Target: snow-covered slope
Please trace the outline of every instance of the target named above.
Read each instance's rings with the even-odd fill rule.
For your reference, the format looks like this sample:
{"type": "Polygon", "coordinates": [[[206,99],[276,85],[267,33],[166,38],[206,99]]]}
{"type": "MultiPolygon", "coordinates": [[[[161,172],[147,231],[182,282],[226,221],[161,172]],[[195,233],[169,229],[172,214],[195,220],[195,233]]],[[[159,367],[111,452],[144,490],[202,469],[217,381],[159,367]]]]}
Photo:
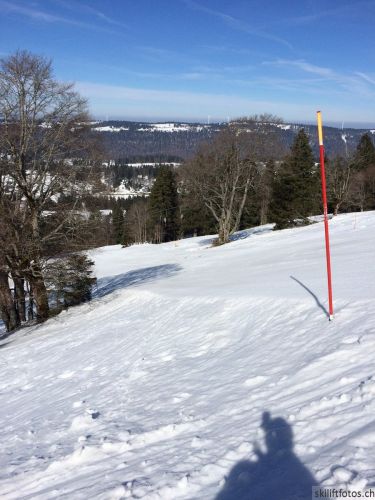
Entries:
{"type": "Polygon", "coordinates": [[[196,238],[167,244],[101,248],[93,252],[99,281],[95,299],[88,304],[73,308],[43,325],[25,329],[2,341],[0,348],[0,407],[2,438],[0,497],[8,499],[24,498],[111,499],[129,498],[166,499],[231,499],[292,500],[297,489],[304,492],[299,498],[310,499],[312,484],[358,487],[375,484],[375,363],[375,284],[374,253],[375,213],[340,215],[331,222],[335,320],[327,321],[323,224],[271,233],[269,225],[242,232],[233,243],[210,249],[210,237],[196,238]]]}

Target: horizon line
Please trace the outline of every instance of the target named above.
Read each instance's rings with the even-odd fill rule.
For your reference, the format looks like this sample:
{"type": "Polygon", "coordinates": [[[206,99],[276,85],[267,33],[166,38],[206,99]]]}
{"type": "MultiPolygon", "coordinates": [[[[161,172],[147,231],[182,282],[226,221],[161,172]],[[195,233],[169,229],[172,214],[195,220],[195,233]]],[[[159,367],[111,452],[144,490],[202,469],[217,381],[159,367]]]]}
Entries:
{"type": "MultiPolygon", "coordinates": [[[[236,120],[236,118],[232,118],[222,119],[209,117],[209,119],[198,118],[194,119],[190,118],[182,119],[184,118],[168,117],[170,118],[162,117],[149,117],[145,118],[137,117],[113,117],[106,115],[105,117],[97,115],[93,117],[93,121],[98,121],[103,123],[116,121],[125,122],[146,123],[150,124],[157,123],[173,123],[184,124],[182,123],[205,125],[222,125],[236,120]]],[[[344,122],[340,121],[326,121],[324,125],[326,127],[342,129],[348,129],[352,128],[357,129],[375,129],[375,120],[373,124],[369,122],[353,121],[344,122]]],[[[287,125],[300,125],[317,126],[314,121],[292,120],[286,120],[281,123],[287,125]]]]}

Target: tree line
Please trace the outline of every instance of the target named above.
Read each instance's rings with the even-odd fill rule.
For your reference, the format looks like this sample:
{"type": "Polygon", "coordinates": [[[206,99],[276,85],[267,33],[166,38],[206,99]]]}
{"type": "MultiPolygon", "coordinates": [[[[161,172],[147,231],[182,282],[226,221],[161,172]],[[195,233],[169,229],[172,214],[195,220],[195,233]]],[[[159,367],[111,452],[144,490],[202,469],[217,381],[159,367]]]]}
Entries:
{"type": "MultiPolygon", "coordinates": [[[[29,319],[43,321],[56,312],[90,298],[95,279],[92,274],[92,262],[81,250],[111,244],[162,243],[189,236],[218,233],[216,244],[228,243],[233,233],[241,229],[261,224],[274,223],[276,230],[310,223],[310,216],[322,213],[319,163],[312,150],[303,128],[299,131],[289,152],[280,141],[274,124],[283,122],[277,116],[263,115],[233,121],[199,149],[194,156],[179,167],[159,166],[149,197],[124,200],[100,195],[104,156],[96,134],[92,133],[86,102],[74,90],[72,85],[58,83],[53,76],[50,62],[27,52],[19,52],[0,61],[0,312],[7,329],[13,330],[29,319]]],[[[329,209],[334,215],[343,211],[375,209],[375,150],[372,137],[365,133],[352,156],[326,158],[329,209]]],[[[117,165],[108,171],[117,183],[129,167],[117,165]]]]}
{"type": "MultiPolygon", "coordinates": [[[[122,242],[124,215],[134,201],[102,195],[103,162],[105,155],[99,136],[92,132],[86,101],[76,92],[72,84],[61,84],[54,78],[50,61],[25,51],[21,51],[0,60],[0,316],[9,332],[27,321],[34,320],[41,322],[62,309],[89,299],[95,282],[92,269],[94,263],[82,252],[89,248],[122,242]]],[[[114,177],[129,173],[129,166],[106,168],[114,177]]],[[[147,175],[152,172],[150,167],[141,172],[147,175]]]]}
{"type": "MultiPolygon", "coordinates": [[[[309,217],[322,213],[320,169],[318,159],[314,155],[307,136],[303,129],[299,131],[289,152],[282,145],[270,124],[281,120],[276,117],[263,115],[234,122],[216,136],[214,140],[201,147],[196,155],[177,169],[165,168],[160,170],[148,200],[142,199],[131,205],[122,225],[122,243],[126,244],[149,242],[158,243],[189,236],[218,233],[217,244],[227,243],[234,232],[242,228],[274,222],[276,230],[311,223],[309,217]],[[249,121],[256,122],[258,127],[249,127],[249,121]]],[[[363,134],[353,155],[345,157],[326,158],[327,184],[329,209],[335,216],[341,211],[375,210],[375,148],[370,134],[363,134]]]]}
{"type": "Polygon", "coordinates": [[[54,79],[50,61],[23,50],[0,61],[0,313],[7,330],[14,330],[24,321],[32,319],[43,322],[51,313],[51,304],[58,310],[88,298],[94,281],[91,268],[93,263],[84,255],[76,252],[84,246],[84,232],[80,229],[87,224],[78,207],[78,202],[64,202],[64,196],[78,201],[92,175],[97,148],[86,125],[89,121],[86,103],[70,84],[61,84],[54,79]]]}

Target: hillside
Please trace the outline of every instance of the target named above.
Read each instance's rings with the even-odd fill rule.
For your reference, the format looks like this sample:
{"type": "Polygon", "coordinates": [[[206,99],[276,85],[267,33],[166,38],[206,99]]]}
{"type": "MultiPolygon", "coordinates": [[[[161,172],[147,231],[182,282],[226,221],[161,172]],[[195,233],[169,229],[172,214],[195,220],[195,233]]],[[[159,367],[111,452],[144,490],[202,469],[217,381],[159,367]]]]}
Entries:
{"type": "MultiPolygon", "coordinates": [[[[109,157],[116,160],[131,157],[149,155],[156,158],[169,155],[185,159],[193,155],[202,143],[209,140],[225,127],[225,123],[218,124],[160,123],[152,123],[121,121],[107,121],[105,122],[93,122],[92,129],[102,137],[105,149],[109,157]]],[[[361,136],[369,131],[374,136],[374,130],[346,128],[342,129],[331,127],[325,127],[325,147],[328,155],[345,155],[354,151],[361,136]]],[[[312,125],[288,124],[274,124],[273,127],[279,138],[280,142],[287,147],[291,146],[298,130],[304,128],[309,137],[314,152],[318,157],[317,127],[312,125]]],[[[256,123],[250,127],[258,127],[256,123]]]]}
{"type": "Polygon", "coordinates": [[[211,237],[201,237],[160,245],[142,245],[123,249],[118,246],[105,247],[92,251],[99,283],[93,301],[60,314],[43,325],[23,329],[0,342],[0,411],[2,423],[2,448],[0,479],[0,497],[7,499],[31,498],[108,499],[132,498],[155,499],[246,499],[251,491],[261,500],[311,499],[311,484],[360,488],[375,484],[375,397],[375,378],[373,356],[375,345],[375,283],[374,248],[375,212],[340,215],[331,222],[335,319],[327,321],[323,224],[319,223],[303,228],[272,232],[268,225],[239,233],[229,245],[211,248],[211,237]]]}

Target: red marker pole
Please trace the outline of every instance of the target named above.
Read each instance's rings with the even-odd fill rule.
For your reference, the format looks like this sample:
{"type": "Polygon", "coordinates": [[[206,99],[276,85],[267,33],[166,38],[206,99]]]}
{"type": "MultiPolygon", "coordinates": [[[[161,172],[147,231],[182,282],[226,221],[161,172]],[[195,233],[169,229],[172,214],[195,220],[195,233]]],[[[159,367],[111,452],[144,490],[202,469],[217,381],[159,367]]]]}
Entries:
{"type": "Polygon", "coordinates": [[[324,215],[325,242],[326,250],[327,275],[328,287],[329,311],[329,320],[331,321],[333,318],[333,310],[332,287],[331,269],[330,248],[327,205],[326,184],[325,170],[323,137],[322,122],[321,112],[318,110],[317,115],[320,157],[321,174],[322,192],[324,215]]]}

